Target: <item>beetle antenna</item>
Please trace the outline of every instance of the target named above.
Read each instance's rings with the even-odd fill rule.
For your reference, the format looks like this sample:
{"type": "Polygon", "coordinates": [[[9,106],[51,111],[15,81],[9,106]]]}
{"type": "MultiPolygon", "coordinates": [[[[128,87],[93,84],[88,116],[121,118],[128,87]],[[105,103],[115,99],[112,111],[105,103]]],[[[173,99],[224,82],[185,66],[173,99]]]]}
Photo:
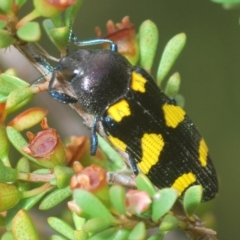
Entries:
{"type": "Polygon", "coordinates": [[[69,33],[67,43],[66,49],[67,55],[69,52],[69,46],[70,42],[72,39],[73,32],[72,27],[72,17],[70,17],[69,20],[69,33]]]}
{"type": "Polygon", "coordinates": [[[34,58],[38,64],[42,65],[43,67],[47,69],[47,73],[43,75],[43,76],[36,80],[32,83],[30,84],[32,85],[36,84],[40,82],[42,80],[48,75],[51,73],[52,73],[59,68],[58,66],[54,67],[51,66],[46,60],[46,59],[39,57],[35,58],[34,58]]]}
{"type": "Polygon", "coordinates": [[[72,41],[73,41],[75,45],[80,46],[97,45],[99,45],[105,43],[109,43],[110,45],[110,50],[114,52],[117,52],[118,51],[117,46],[114,42],[108,39],[96,39],[83,41],[79,41],[77,37],[71,32],[69,33],[71,34],[70,37],[72,41]]]}
{"type": "Polygon", "coordinates": [[[53,67],[49,64],[45,58],[40,57],[36,57],[35,59],[37,63],[41,65],[45,68],[50,72],[53,72],[55,70],[54,67],[53,67]]]}
{"type": "Polygon", "coordinates": [[[98,144],[97,129],[98,116],[95,116],[92,128],[91,129],[91,148],[90,152],[92,156],[96,154],[98,144]]]}

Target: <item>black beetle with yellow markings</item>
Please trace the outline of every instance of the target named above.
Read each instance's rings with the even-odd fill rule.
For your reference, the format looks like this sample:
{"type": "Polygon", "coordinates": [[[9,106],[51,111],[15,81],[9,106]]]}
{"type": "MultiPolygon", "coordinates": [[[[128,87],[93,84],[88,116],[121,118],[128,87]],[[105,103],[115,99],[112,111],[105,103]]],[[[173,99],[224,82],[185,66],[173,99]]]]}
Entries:
{"type": "Polygon", "coordinates": [[[95,120],[92,128],[91,153],[95,154],[97,146],[97,137],[96,132],[100,121],[109,141],[117,150],[127,153],[133,172],[137,174],[139,168],[158,188],[170,187],[178,190],[180,197],[191,185],[203,185],[203,201],[207,201],[215,197],[218,191],[218,184],[215,170],[208,153],[207,145],[195,126],[181,107],[177,106],[175,101],[168,98],[158,87],[151,76],[142,68],[131,65],[126,58],[117,52],[117,46],[109,40],[101,39],[90,41],[79,41],[73,36],[74,43],[81,46],[108,43],[112,46],[110,50],[92,50],[80,49],[61,58],[53,74],[49,87],[50,96],[63,103],[80,103],[86,113],[93,115],[95,120]],[[76,98],[53,88],[55,80],[70,84],[75,93],[76,98]]]}

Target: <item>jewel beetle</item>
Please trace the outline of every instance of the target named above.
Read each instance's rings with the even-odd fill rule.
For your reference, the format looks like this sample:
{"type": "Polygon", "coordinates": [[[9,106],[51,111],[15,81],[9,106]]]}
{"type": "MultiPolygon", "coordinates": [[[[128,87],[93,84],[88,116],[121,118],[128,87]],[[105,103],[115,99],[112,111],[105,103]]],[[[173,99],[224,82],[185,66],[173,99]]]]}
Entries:
{"type": "Polygon", "coordinates": [[[80,103],[85,112],[94,116],[94,122],[92,127],[91,146],[91,154],[95,154],[97,147],[97,129],[100,122],[110,144],[119,151],[125,153],[134,173],[138,174],[138,170],[147,175],[154,185],[160,188],[169,187],[176,189],[180,197],[191,185],[203,185],[203,196],[202,201],[208,201],[215,197],[218,191],[218,185],[216,173],[205,142],[192,122],[181,107],[179,107],[173,99],[169,99],[159,88],[150,74],[140,67],[131,65],[126,58],[117,52],[117,46],[109,39],[99,39],[87,41],[79,41],[72,33],[71,38],[76,45],[81,46],[109,43],[111,49],[99,49],[91,50],[83,48],[68,54],[60,59],[57,66],[53,72],[49,85],[49,93],[55,99],[64,103],[80,103]],[[69,95],[54,88],[55,80],[61,84],[69,84],[75,93],[74,97],[69,95]]]}

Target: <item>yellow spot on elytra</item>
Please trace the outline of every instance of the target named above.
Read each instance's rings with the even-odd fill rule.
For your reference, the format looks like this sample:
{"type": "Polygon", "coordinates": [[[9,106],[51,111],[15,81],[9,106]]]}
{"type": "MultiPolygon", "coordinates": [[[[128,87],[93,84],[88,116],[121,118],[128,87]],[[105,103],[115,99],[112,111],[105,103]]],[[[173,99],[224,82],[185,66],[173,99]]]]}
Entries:
{"type": "Polygon", "coordinates": [[[208,148],[204,140],[202,138],[199,145],[199,159],[202,167],[205,167],[207,164],[208,148]]]}
{"type": "Polygon", "coordinates": [[[110,117],[111,118],[117,122],[119,122],[121,121],[123,117],[131,115],[130,107],[129,106],[128,102],[124,99],[123,99],[112,105],[108,108],[107,112],[110,117]]]}
{"type": "Polygon", "coordinates": [[[145,86],[145,84],[147,81],[143,76],[139,74],[134,71],[132,73],[131,87],[134,91],[138,91],[144,93],[146,91],[145,86]]]}
{"type": "Polygon", "coordinates": [[[169,127],[176,128],[180,122],[181,123],[184,119],[185,115],[185,112],[181,107],[169,104],[164,104],[162,107],[164,114],[166,125],[169,127]]]}
{"type": "Polygon", "coordinates": [[[159,157],[164,146],[164,139],[163,139],[161,134],[147,134],[145,133],[142,138],[141,140],[142,154],[142,158],[140,163],[138,163],[138,166],[144,174],[147,174],[152,166],[156,164],[159,160],[159,157]]]}
{"type": "Polygon", "coordinates": [[[114,137],[110,135],[108,137],[109,141],[113,144],[113,146],[120,150],[125,152],[126,151],[127,145],[122,141],[117,138],[114,137]]]}
{"type": "Polygon", "coordinates": [[[177,178],[171,187],[172,188],[176,189],[178,191],[179,195],[180,196],[184,190],[186,190],[190,185],[196,181],[196,176],[191,172],[187,173],[186,173],[177,178]]]}

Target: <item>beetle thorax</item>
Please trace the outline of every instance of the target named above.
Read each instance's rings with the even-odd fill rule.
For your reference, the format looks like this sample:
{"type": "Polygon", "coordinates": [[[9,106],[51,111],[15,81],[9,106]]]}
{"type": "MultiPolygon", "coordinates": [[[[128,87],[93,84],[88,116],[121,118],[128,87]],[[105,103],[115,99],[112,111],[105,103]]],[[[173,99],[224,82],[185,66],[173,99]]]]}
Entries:
{"type": "Polygon", "coordinates": [[[80,104],[82,105],[87,112],[95,115],[99,115],[110,104],[115,101],[119,98],[126,93],[131,76],[131,70],[132,66],[124,57],[109,50],[79,50],[74,54],[78,53],[84,55],[84,61],[78,61],[78,70],[74,72],[79,72],[74,79],[70,82],[75,92],[80,104]]]}

